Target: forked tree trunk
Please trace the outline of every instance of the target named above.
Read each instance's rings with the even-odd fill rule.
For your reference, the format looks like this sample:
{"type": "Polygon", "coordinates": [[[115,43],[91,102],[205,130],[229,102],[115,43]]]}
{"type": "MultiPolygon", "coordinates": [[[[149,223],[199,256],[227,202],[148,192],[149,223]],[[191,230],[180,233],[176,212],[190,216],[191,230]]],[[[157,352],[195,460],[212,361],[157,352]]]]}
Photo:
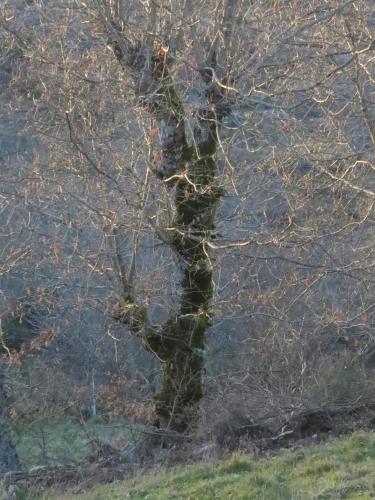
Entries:
{"type": "MultiPolygon", "coordinates": [[[[207,88],[202,98],[202,108],[197,111],[195,118],[199,125],[189,146],[184,126],[186,118],[184,105],[169,74],[169,65],[173,62],[164,51],[130,44],[124,32],[114,23],[104,20],[112,48],[121,65],[133,75],[136,92],[138,82],[143,82],[139,100],[157,120],[161,132],[163,156],[155,174],[164,182],[177,178],[175,201],[175,215],[173,223],[166,233],[170,245],[178,255],[183,279],[178,311],[171,314],[165,324],[156,326],[149,323],[146,309],[137,305],[120,253],[117,248],[112,248],[117,260],[116,266],[121,276],[123,294],[116,308],[115,317],[128,326],[131,333],[137,336],[148,350],[156,355],[162,366],[162,388],[155,398],[158,425],[181,432],[187,431],[196,422],[200,402],[203,395],[202,373],[204,364],[205,334],[210,324],[210,300],[212,296],[212,268],[209,252],[209,244],[214,235],[215,210],[221,196],[221,189],[217,186],[215,157],[218,141],[217,135],[221,120],[230,110],[224,87],[218,83],[213,68],[202,67],[199,71],[207,88]],[[148,60],[147,54],[153,54],[148,60]]],[[[112,238],[116,245],[116,230],[112,238]]]]}

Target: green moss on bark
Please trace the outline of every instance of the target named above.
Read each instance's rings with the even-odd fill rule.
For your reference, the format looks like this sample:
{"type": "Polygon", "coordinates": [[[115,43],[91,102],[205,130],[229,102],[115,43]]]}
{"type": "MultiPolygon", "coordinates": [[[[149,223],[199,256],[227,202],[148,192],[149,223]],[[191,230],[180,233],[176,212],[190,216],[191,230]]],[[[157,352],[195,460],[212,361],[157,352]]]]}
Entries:
{"type": "Polygon", "coordinates": [[[163,365],[162,389],[156,397],[156,412],[161,425],[182,432],[194,425],[198,415],[199,405],[203,395],[203,383],[202,378],[204,366],[205,334],[210,324],[209,304],[213,291],[211,262],[205,245],[212,237],[215,227],[215,211],[222,192],[215,184],[216,167],[214,156],[217,145],[215,133],[211,131],[210,139],[202,144],[195,153],[190,150],[191,155],[187,172],[188,179],[179,180],[176,190],[176,214],[174,222],[175,231],[174,246],[183,259],[183,280],[179,314],[169,320],[164,326],[161,338],[163,345],[162,355],[163,365]]]}

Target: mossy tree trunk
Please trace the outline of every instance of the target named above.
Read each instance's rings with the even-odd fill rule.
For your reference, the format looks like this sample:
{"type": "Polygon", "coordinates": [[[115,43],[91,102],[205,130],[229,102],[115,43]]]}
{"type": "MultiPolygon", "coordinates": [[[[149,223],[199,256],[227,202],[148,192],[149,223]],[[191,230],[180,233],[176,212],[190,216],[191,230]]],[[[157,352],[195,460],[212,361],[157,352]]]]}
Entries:
{"type": "Polygon", "coordinates": [[[204,365],[205,333],[210,324],[209,302],[212,296],[212,267],[207,244],[213,237],[215,209],[220,197],[220,191],[215,185],[215,161],[213,157],[216,149],[216,132],[212,129],[206,142],[200,145],[198,151],[192,155],[188,165],[188,179],[179,180],[176,190],[176,212],[173,230],[173,247],[180,257],[183,276],[179,313],[171,317],[163,327],[159,338],[163,348],[158,352],[163,362],[163,378],[162,389],[156,399],[157,413],[162,422],[179,431],[184,431],[193,423],[197,416],[199,405],[203,395],[202,376],[204,365]]]}
{"type": "Polygon", "coordinates": [[[114,252],[118,258],[117,268],[122,270],[123,295],[116,308],[115,317],[129,327],[130,332],[138,337],[146,349],[155,354],[162,364],[162,387],[155,399],[158,425],[183,433],[193,426],[196,421],[203,390],[202,378],[204,365],[205,334],[210,324],[210,301],[213,289],[213,271],[209,251],[209,244],[215,233],[215,211],[221,196],[221,190],[217,184],[215,156],[218,144],[218,131],[222,118],[230,112],[228,96],[223,91],[224,87],[217,82],[213,67],[197,69],[206,85],[202,108],[197,111],[196,117],[197,129],[190,144],[185,134],[185,118],[184,105],[170,75],[169,67],[174,61],[165,51],[152,47],[131,45],[122,29],[113,22],[105,19],[104,23],[114,54],[124,69],[132,74],[136,91],[143,106],[156,118],[162,137],[162,159],[156,170],[156,176],[166,183],[176,181],[175,212],[172,227],[166,229],[169,243],[179,257],[183,279],[178,312],[174,312],[164,324],[156,326],[149,323],[146,309],[137,305],[133,290],[125,275],[124,266],[119,252],[114,252]]]}

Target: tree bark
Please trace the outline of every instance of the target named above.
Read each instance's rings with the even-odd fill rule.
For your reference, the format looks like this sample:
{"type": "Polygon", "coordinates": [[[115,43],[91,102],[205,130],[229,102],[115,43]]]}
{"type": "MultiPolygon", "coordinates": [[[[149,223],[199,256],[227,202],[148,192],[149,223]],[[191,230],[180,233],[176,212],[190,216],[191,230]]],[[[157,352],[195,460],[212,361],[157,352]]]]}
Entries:
{"type": "Polygon", "coordinates": [[[174,233],[173,244],[175,250],[180,257],[183,277],[179,313],[171,317],[162,328],[161,342],[163,346],[161,359],[163,360],[163,378],[162,389],[156,399],[156,410],[162,425],[181,432],[189,428],[197,417],[199,406],[203,393],[202,373],[204,366],[205,333],[210,324],[209,303],[212,296],[212,267],[206,243],[211,240],[214,232],[214,223],[215,209],[220,197],[220,191],[215,185],[216,166],[214,156],[216,149],[216,131],[212,130],[206,142],[200,145],[197,153],[192,154],[188,167],[188,179],[183,179],[178,182],[176,192],[176,214],[173,229],[174,233]]]}

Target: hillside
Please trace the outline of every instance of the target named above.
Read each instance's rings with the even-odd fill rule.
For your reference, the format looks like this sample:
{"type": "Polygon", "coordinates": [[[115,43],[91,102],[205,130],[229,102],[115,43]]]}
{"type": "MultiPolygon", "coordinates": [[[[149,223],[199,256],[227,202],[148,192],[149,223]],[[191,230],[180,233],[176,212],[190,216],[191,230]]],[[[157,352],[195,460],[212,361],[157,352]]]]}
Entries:
{"type": "Polygon", "coordinates": [[[229,459],[215,465],[209,464],[190,465],[173,469],[166,472],[160,470],[137,478],[131,481],[121,482],[99,487],[88,492],[76,495],[49,494],[43,498],[66,500],[112,500],[125,498],[154,500],[177,499],[265,499],[269,500],[312,499],[375,499],[375,433],[356,433],[348,437],[309,447],[284,452],[277,456],[258,460],[237,454],[229,459]]]}

